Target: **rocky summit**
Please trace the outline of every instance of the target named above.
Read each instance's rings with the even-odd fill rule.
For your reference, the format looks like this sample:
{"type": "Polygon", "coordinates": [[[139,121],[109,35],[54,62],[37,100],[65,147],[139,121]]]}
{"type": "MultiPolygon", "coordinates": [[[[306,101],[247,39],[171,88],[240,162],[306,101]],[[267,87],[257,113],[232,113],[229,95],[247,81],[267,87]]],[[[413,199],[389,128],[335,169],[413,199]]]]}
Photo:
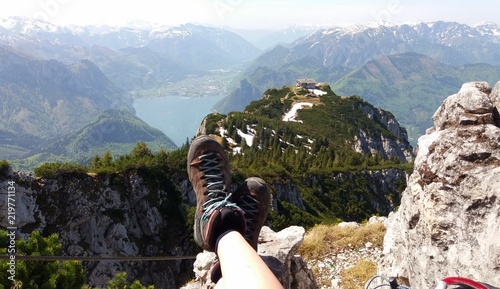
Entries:
{"type": "Polygon", "coordinates": [[[500,284],[500,217],[500,123],[499,119],[500,99],[500,81],[492,90],[486,82],[473,82],[464,84],[458,93],[450,96],[445,100],[433,116],[434,125],[418,141],[419,150],[415,162],[414,173],[410,176],[406,189],[403,194],[399,210],[389,216],[384,244],[383,256],[379,264],[379,272],[387,276],[400,277],[408,280],[411,288],[435,288],[437,280],[450,276],[461,276],[485,282],[494,285],[500,284]]]}

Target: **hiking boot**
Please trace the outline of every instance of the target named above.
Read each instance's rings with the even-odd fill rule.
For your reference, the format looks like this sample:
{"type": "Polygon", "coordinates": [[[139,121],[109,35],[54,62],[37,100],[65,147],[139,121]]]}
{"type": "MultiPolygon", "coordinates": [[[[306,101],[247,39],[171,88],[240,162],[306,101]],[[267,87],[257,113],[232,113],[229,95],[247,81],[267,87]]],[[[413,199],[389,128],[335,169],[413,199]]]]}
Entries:
{"type": "Polygon", "coordinates": [[[265,222],[270,209],[271,198],[267,184],[263,179],[256,177],[250,177],[243,182],[235,191],[232,195],[232,199],[245,214],[247,229],[245,232],[244,236],[248,243],[257,251],[258,239],[261,229],[265,222]]]}
{"type": "Polygon", "coordinates": [[[190,181],[196,194],[197,206],[195,215],[194,234],[194,238],[196,242],[202,249],[216,253],[216,245],[218,237],[227,231],[234,230],[244,234],[246,229],[246,223],[243,211],[233,202],[230,199],[231,195],[227,193],[231,183],[230,166],[226,155],[223,149],[217,141],[207,135],[203,135],[196,138],[192,143],[189,150],[187,160],[187,169],[190,181]]]}
{"type": "MultiPolygon", "coordinates": [[[[245,212],[246,224],[247,229],[243,235],[245,239],[252,247],[257,252],[258,239],[261,229],[264,224],[270,209],[271,197],[266,182],[260,178],[256,177],[252,177],[245,180],[232,194],[232,200],[245,212]]],[[[219,260],[216,260],[211,269],[211,273],[210,274],[212,282],[217,283],[222,276],[222,274],[219,260]]]]}

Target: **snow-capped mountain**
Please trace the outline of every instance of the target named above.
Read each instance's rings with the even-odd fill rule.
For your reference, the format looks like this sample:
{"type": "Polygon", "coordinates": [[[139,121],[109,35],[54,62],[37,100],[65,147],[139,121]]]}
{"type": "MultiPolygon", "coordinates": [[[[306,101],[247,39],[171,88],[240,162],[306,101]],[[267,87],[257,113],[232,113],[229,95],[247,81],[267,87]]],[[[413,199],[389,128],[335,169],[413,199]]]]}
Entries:
{"type": "Polygon", "coordinates": [[[60,26],[41,20],[22,17],[12,17],[0,19],[0,41],[3,40],[7,43],[2,44],[12,45],[12,42],[29,42],[33,43],[46,41],[58,45],[72,44],[73,45],[81,45],[83,44],[74,31],[67,27],[60,26]],[[5,34],[10,36],[6,39],[5,34]]]}
{"type": "Polygon", "coordinates": [[[490,22],[483,22],[483,23],[476,25],[474,28],[478,31],[484,36],[489,38],[491,42],[500,43],[500,26],[494,23],[490,22]]]}
{"type": "Polygon", "coordinates": [[[67,32],[71,31],[67,28],[55,25],[51,23],[42,20],[34,19],[23,17],[11,17],[7,18],[0,18],[0,26],[9,31],[16,33],[31,35],[35,35],[39,33],[60,33],[67,32]]]}
{"type": "Polygon", "coordinates": [[[336,27],[319,30],[290,44],[290,52],[285,61],[294,61],[306,55],[314,57],[326,66],[339,65],[349,67],[355,67],[380,56],[408,52],[415,52],[425,54],[445,63],[456,64],[483,62],[494,64],[500,63],[500,36],[498,32],[500,28],[497,24],[490,23],[474,27],[464,24],[438,21],[429,23],[423,22],[408,24],[373,23],[346,27],[336,27]]]}
{"type": "Polygon", "coordinates": [[[223,63],[230,65],[243,61],[250,60],[258,55],[260,51],[240,36],[225,29],[209,27],[191,24],[187,24],[179,26],[151,32],[152,37],[145,46],[163,55],[176,59],[183,59],[192,65],[207,69],[221,68],[218,63],[223,63]]]}
{"type": "MultiPolygon", "coordinates": [[[[187,24],[174,27],[160,27],[152,25],[148,28],[112,27],[103,25],[63,27],[35,19],[13,17],[5,19],[0,19],[0,44],[22,52],[36,58],[47,59],[55,58],[65,63],[73,63],[85,58],[95,61],[105,71],[109,69],[112,71],[118,67],[128,66],[131,61],[136,63],[139,70],[153,72],[157,70],[163,70],[161,66],[170,67],[172,71],[166,74],[198,74],[204,70],[222,69],[252,59],[261,52],[242,37],[228,30],[224,29],[191,24],[187,24]],[[152,58],[161,59],[160,62],[151,63],[152,58]],[[130,55],[130,48],[134,48],[134,55],[130,55]],[[123,59],[124,54],[129,59],[123,59]]],[[[160,77],[160,81],[167,79],[172,77],[160,77]]]]}

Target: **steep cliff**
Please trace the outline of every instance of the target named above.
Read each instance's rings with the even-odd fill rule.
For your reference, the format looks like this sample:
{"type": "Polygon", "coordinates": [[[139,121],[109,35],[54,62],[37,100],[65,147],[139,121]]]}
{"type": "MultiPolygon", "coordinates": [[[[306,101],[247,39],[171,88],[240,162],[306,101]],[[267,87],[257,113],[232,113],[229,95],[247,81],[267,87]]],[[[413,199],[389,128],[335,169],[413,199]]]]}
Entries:
{"type": "Polygon", "coordinates": [[[385,159],[396,158],[404,162],[409,162],[413,160],[414,154],[408,143],[408,133],[398,122],[393,115],[389,112],[373,106],[367,102],[360,102],[356,107],[368,118],[378,124],[390,133],[390,135],[382,133],[374,133],[374,131],[370,129],[359,129],[354,137],[353,149],[357,152],[364,154],[379,154],[385,159]]]}
{"type": "MultiPolygon", "coordinates": [[[[7,192],[8,181],[14,181],[16,190],[16,224],[18,237],[22,238],[34,230],[38,230],[45,234],[57,233],[62,244],[64,255],[88,257],[110,257],[193,256],[194,250],[189,235],[188,221],[180,200],[180,193],[168,179],[164,180],[152,179],[150,175],[134,172],[106,176],[96,175],[62,175],[53,179],[36,178],[31,174],[12,172],[0,177],[0,191],[7,192]]],[[[130,279],[140,279],[143,284],[154,284],[159,288],[178,288],[191,273],[193,260],[146,261],[130,261],[126,262],[108,261],[84,262],[87,283],[93,286],[104,286],[117,272],[126,271],[130,279]]],[[[8,227],[6,214],[1,214],[0,223],[2,228],[8,227]]],[[[1,198],[0,207],[3,211],[7,206],[7,198],[1,198]]]]}
{"type": "Polygon", "coordinates": [[[414,171],[403,194],[399,210],[388,218],[388,229],[384,242],[383,257],[379,265],[379,272],[385,275],[407,278],[412,288],[431,288],[436,285],[435,281],[451,275],[472,278],[495,285],[500,284],[500,218],[500,124],[499,120],[500,98],[500,81],[492,90],[487,83],[481,82],[465,83],[458,93],[448,97],[433,116],[434,124],[419,140],[419,150],[416,158],[414,171]]]}

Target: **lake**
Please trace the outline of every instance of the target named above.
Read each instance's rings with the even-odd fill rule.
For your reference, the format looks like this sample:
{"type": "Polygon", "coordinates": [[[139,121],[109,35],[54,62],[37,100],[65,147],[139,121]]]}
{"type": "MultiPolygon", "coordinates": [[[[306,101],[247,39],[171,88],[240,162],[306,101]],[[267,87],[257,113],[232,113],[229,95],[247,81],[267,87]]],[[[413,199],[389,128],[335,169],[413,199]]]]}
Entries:
{"type": "Polygon", "coordinates": [[[134,107],[136,111],[136,116],[140,118],[153,127],[162,131],[179,146],[185,143],[187,138],[191,139],[195,135],[198,128],[205,116],[211,113],[213,105],[223,98],[223,96],[210,96],[198,98],[189,98],[181,96],[165,96],[165,97],[142,99],[136,99],[134,102],[134,107]]]}

